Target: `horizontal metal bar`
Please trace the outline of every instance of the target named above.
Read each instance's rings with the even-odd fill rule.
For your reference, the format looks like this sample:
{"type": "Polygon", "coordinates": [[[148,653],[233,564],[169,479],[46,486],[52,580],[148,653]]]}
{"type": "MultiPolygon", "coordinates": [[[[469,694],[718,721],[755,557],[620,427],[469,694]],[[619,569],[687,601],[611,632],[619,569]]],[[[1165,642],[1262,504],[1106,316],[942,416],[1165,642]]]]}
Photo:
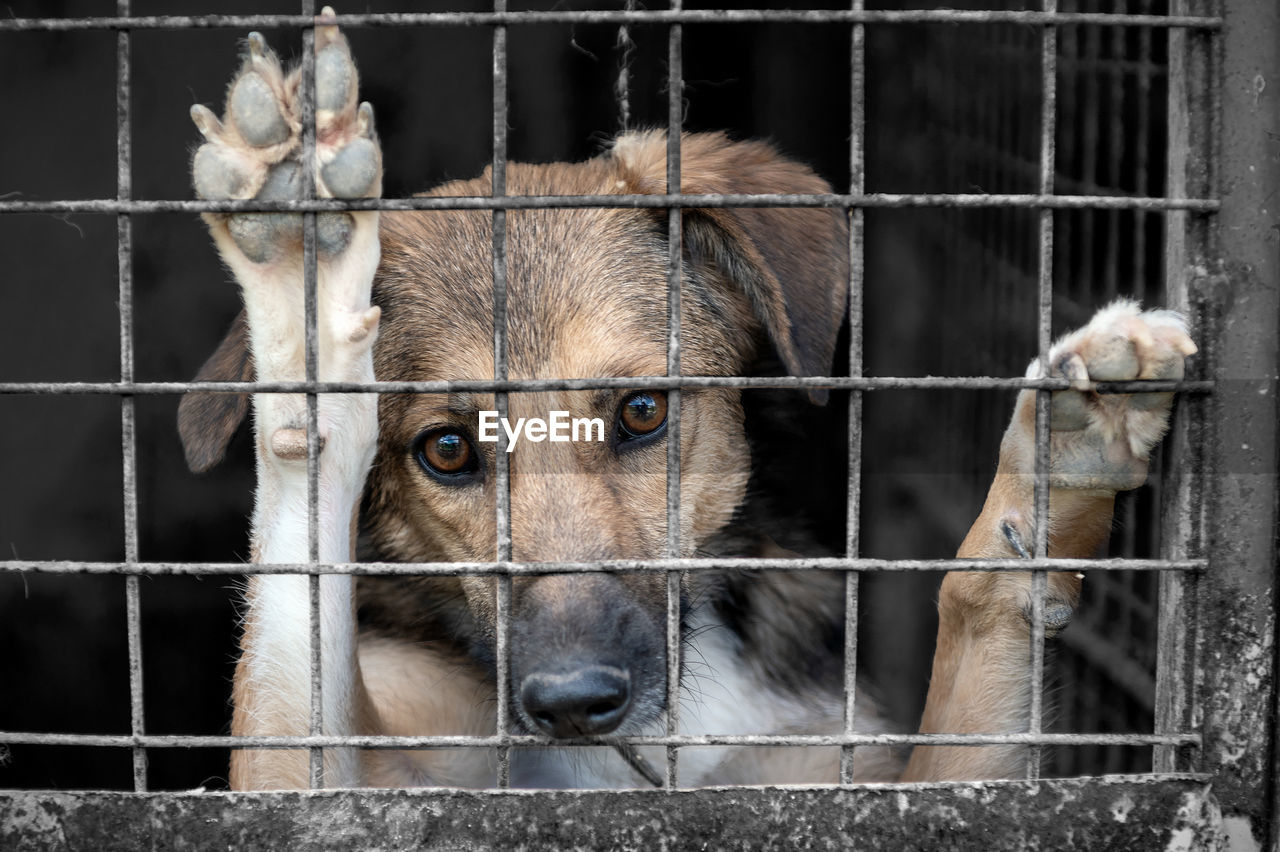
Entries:
{"type": "Polygon", "coordinates": [[[0,560],[0,573],[97,574],[126,575],[215,575],[338,574],[364,576],[538,575],[576,573],[647,573],[671,571],[763,570],[768,571],[798,571],[829,570],[875,572],[960,571],[996,572],[1053,571],[1203,571],[1209,566],[1206,559],[1159,560],[1155,559],[910,559],[898,560],[867,558],[817,557],[788,559],[727,557],[670,559],[618,560],[599,562],[539,562],[471,561],[420,563],[378,562],[326,563],[129,562],[53,560],[0,560]]]}
{"type": "Polygon", "coordinates": [[[104,199],[0,200],[0,214],[49,213],[115,214],[119,213],[292,212],[458,210],[735,208],[957,208],[1080,209],[1213,212],[1220,210],[1220,200],[1207,198],[1165,198],[1141,196],[1014,194],[888,193],[847,194],[831,193],[803,194],[642,194],[463,196],[439,196],[399,198],[264,200],[104,199]]]}
{"type": "Polygon", "coordinates": [[[553,24],[732,24],[773,23],[820,24],[830,23],[863,24],[1013,24],[1051,26],[1083,25],[1216,30],[1222,28],[1223,18],[1216,16],[1179,16],[1089,13],[1050,13],[1034,11],[889,10],[709,10],[585,10],[343,14],[333,18],[293,14],[99,17],[63,18],[21,18],[0,20],[0,31],[113,30],[306,27],[323,23],[337,23],[344,27],[497,26],[553,24]]]}
{"type": "Polygon", "coordinates": [[[666,735],[552,739],[538,735],[436,736],[276,736],[114,735],[20,732],[0,732],[0,744],[96,747],[284,749],[351,747],[373,749],[414,749],[518,747],[523,748],[608,747],[618,743],[639,746],[787,746],[802,747],[926,745],[933,746],[1046,745],[1071,746],[1105,745],[1112,746],[1200,746],[1201,736],[1197,733],[1147,734],[1085,733],[849,734],[821,735],[666,735]]]}
{"type": "MultiPolygon", "coordinates": [[[[541,392],[555,390],[631,389],[663,390],[680,388],[799,389],[822,388],[865,391],[884,390],[1067,390],[1073,386],[1064,378],[939,377],[803,377],[637,376],[551,379],[410,381],[396,382],[68,382],[0,382],[0,394],[157,395],[193,393],[449,393],[541,392]]],[[[1212,393],[1216,386],[1212,381],[1137,380],[1125,382],[1097,382],[1086,387],[1101,393],[1169,392],[1212,393]]]]}

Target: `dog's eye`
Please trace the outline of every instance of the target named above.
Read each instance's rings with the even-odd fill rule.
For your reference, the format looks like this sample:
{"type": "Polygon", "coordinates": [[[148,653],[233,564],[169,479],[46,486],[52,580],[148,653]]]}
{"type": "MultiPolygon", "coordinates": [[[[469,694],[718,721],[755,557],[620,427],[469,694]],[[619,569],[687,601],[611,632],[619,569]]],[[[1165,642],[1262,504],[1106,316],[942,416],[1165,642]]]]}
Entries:
{"type": "Polygon", "coordinates": [[[625,398],[620,407],[618,417],[618,435],[619,443],[643,438],[658,437],[666,424],[667,400],[665,393],[643,391],[634,393],[625,398]]]}
{"type": "Polygon", "coordinates": [[[427,473],[439,480],[451,484],[467,479],[479,469],[478,458],[469,439],[461,433],[446,428],[429,431],[418,439],[416,456],[419,463],[427,473]]]}

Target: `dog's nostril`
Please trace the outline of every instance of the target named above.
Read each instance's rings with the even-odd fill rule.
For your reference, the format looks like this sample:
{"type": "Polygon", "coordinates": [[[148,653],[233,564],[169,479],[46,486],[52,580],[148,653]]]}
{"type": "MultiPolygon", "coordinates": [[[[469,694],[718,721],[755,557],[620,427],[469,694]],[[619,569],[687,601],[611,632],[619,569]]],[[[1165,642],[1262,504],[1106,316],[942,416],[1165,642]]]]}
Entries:
{"type": "Polygon", "coordinates": [[[631,701],[629,672],[611,666],[593,665],[566,672],[535,672],[525,677],[520,687],[520,701],[525,712],[543,732],[556,737],[574,737],[606,734],[616,729],[625,717],[631,701]]]}

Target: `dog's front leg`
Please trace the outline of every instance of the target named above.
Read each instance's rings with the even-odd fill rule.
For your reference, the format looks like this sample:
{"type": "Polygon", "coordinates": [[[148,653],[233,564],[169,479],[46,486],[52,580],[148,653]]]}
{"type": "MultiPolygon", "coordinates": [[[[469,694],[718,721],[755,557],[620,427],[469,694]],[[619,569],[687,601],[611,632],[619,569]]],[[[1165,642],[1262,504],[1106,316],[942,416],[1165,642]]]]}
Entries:
{"type": "MultiPolygon", "coordinates": [[[[1054,392],[1051,417],[1050,456],[1049,556],[1091,558],[1104,543],[1110,531],[1115,493],[1140,486],[1146,480],[1148,455],[1165,431],[1173,394],[1101,395],[1086,389],[1088,381],[1182,378],[1184,358],[1196,351],[1178,314],[1167,311],[1142,312],[1132,302],[1119,302],[1099,312],[1087,326],[1058,341],[1049,355],[1051,374],[1079,382],[1080,390],[1054,392]]],[[[1029,644],[1031,603],[1029,574],[952,572],[945,577],[939,597],[939,629],[930,688],[920,730],[926,733],[1014,733],[1027,731],[1031,697],[1029,644]]],[[[1028,556],[1034,541],[1035,391],[1022,392],[1003,440],[997,473],[983,509],[958,552],[960,558],[1016,558],[1028,556]]],[[[903,780],[954,780],[1021,776],[1028,750],[1017,746],[915,748],[903,780]]],[[[1051,633],[1067,625],[1078,597],[1080,579],[1075,573],[1049,573],[1044,609],[1046,629],[1051,633]]],[[[1040,375],[1035,362],[1027,376],[1040,375]]]]}
{"type": "MultiPolygon", "coordinates": [[[[193,181],[201,198],[282,200],[302,197],[305,171],[313,173],[318,197],[366,197],[380,194],[381,159],[368,104],[356,107],[357,75],[345,39],[332,26],[315,29],[316,144],[314,162],[304,162],[301,139],[301,75],[298,69],[287,75],[260,35],[250,34],[243,66],[230,85],[223,120],[199,105],[191,113],[206,141],[193,158],[193,181]]],[[[298,213],[205,214],[218,251],[241,287],[247,313],[252,354],[258,381],[298,381],[306,379],[302,223],[298,213]]],[[[308,577],[259,575],[249,578],[242,650],[235,677],[233,731],[236,735],[307,735],[310,730],[310,618],[308,577]]],[[[370,305],[370,287],[379,257],[377,212],[317,214],[318,379],[367,383],[374,379],[371,351],[380,312],[370,305]]],[[[253,397],[258,481],[253,523],[253,561],[266,564],[308,562],[307,406],[304,396],[263,393],[253,397]]],[[[320,562],[343,562],[352,560],[352,526],[376,442],[376,396],[368,394],[325,394],[318,397],[319,455],[318,497],[320,562]]],[[[357,664],[353,577],[324,575],[320,582],[320,615],[323,734],[343,736],[367,728],[369,711],[357,664]]],[[[231,784],[237,789],[309,787],[307,751],[241,750],[232,753],[231,784]]],[[[355,786],[363,777],[357,751],[337,749],[324,752],[324,779],[326,786],[355,786]]]]}

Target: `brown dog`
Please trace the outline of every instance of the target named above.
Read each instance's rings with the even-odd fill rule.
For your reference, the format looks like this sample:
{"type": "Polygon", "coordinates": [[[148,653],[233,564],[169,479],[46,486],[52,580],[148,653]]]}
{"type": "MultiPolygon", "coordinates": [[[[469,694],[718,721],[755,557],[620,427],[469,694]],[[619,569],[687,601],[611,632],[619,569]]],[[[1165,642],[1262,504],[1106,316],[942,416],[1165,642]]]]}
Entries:
{"type": "MultiPolygon", "coordinates": [[[[458,211],[319,215],[320,379],[338,381],[488,379],[494,377],[492,215],[458,211]]],[[[339,563],[353,557],[353,524],[363,531],[362,557],[409,562],[492,560],[496,555],[494,464],[498,445],[484,441],[490,393],[320,397],[320,559],[339,563]]],[[[361,579],[327,575],[320,585],[325,734],[492,735],[495,723],[495,582],[490,578],[361,579]]],[[[667,278],[666,212],[629,209],[509,210],[506,235],[509,373],[511,379],[659,376],[666,372],[667,278]]],[[[512,393],[507,423],[552,422],[509,433],[511,555],[520,562],[585,562],[661,556],[666,548],[667,396],[638,379],[631,389],[512,393]],[[556,439],[555,417],[602,425],[571,440],[556,439]]],[[[734,377],[774,353],[791,375],[825,375],[830,369],[848,295],[847,233],[843,212],[823,209],[705,209],[683,214],[682,373],[734,377]]],[[[839,733],[843,611],[840,576],[828,573],[725,574],[691,573],[684,586],[682,734],[839,733]]],[[[512,581],[510,653],[512,731],[560,738],[663,733],[666,708],[665,576],[641,573],[532,575],[512,581]]],[[[1090,378],[1179,377],[1192,346],[1177,315],[1118,302],[1054,348],[1050,366],[1081,389],[1057,394],[1053,412],[1050,553],[1088,557],[1106,539],[1115,491],[1142,484],[1148,453],[1166,427],[1170,395],[1100,396],[1087,391],[1090,378]]],[[[953,572],[942,586],[939,637],[923,732],[1017,732],[1025,730],[1028,707],[1028,576],[953,572]]],[[[302,379],[301,217],[280,214],[206,215],[214,242],[243,289],[247,309],[198,378],[302,379]]],[[[205,198],[282,198],[301,193],[299,74],[286,75],[259,37],[251,36],[249,55],[231,87],[223,121],[199,106],[192,113],[206,140],[192,163],[197,192],[205,198]]],[[[748,556],[778,552],[768,540],[734,529],[751,470],[739,391],[713,387],[681,394],[681,543],[686,556],[702,548],[748,556]]],[[[306,578],[261,575],[250,579],[233,725],[235,734],[306,734],[309,716],[306,578]]],[[[262,393],[254,399],[259,471],[253,559],[265,563],[306,561],[305,407],[298,397],[262,393]]],[[[380,154],[368,107],[356,108],[356,69],[335,26],[317,27],[317,194],[369,198],[380,193],[380,154]]],[[[511,165],[505,175],[508,195],[654,194],[666,191],[666,136],[625,135],[604,155],[582,164],[511,165]]],[[[811,171],[759,143],[695,134],[681,140],[684,193],[824,193],[830,188],[811,171]]],[[[959,555],[1016,558],[1032,540],[1033,394],[1022,394],[987,503],[959,555]]],[[[324,758],[327,785],[492,784],[493,756],[480,749],[399,751],[328,749],[324,758]]],[[[835,781],[838,756],[832,748],[682,749],[681,784],[835,781]]],[[[1023,748],[918,747],[906,769],[874,748],[856,752],[855,773],[860,780],[981,778],[1018,773],[1023,748]]],[[[640,778],[611,750],[574,748],[515,751],[511,781],[526,786],[633,786],[640,778]]],[[[216,463],[248,406],[234,396],[194,395],[184,399],[179,425],[194,469],[216,463]]],[[[305,752],[243,750],[233,755],[232,784],[239,789],[307,786],[305,752]]],[[[1079,589],[1074,575],[1053,574],[1045,612],[1050,628],[1065,625],[1079,589]]],[[[488,196],[489,174],[436,189],[431,196],[488,196]]],[[[859,732],[886,730],[871,704],[860,699],[859,732]]]]}

